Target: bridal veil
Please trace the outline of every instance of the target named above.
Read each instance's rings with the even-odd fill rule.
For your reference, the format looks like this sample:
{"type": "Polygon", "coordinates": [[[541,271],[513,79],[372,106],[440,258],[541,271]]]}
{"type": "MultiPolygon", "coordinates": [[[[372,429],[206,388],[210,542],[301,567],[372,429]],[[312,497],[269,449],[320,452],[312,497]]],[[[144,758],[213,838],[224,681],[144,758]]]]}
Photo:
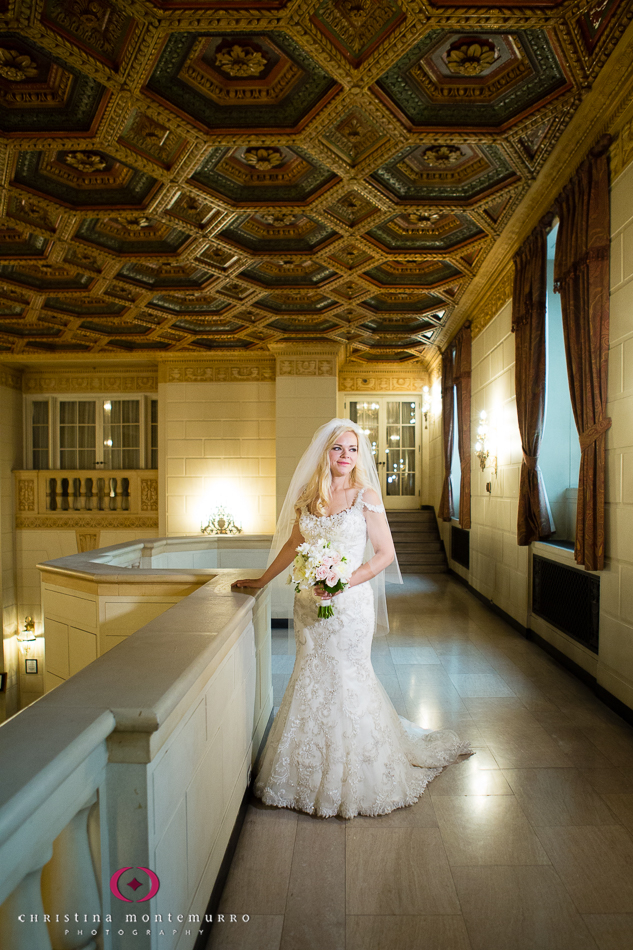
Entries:
{"type": "MultiPolygon", "coordinates": [[[[373,490],[382,501],[379,479],[369,440],[363,429],[349,419],[334,418],[317,429],[310,444],[301,458],[294,473],[279,516],[269,555],[267,567],[271,564],[291,535],[296,516],[295,505],[315,470],[335,429],[342,425],[357,435],[359,455],[369,483],[361,487],[373,490]]],[[[396,556],[394,561],[370,581],[374,592],[375,610],[375,636],[385,636],[389,629],[385,590],[385,580],[392,583],[403,583],[396,556]]],[[[288,571],[283,571],[273,582],[273,616],[287,619],[291,617],[294,594],[293,588],[287,584],[288,571]]],[[[365,561],[373,556],[374,550],[368,538],[364,557],[365,561]]]]}

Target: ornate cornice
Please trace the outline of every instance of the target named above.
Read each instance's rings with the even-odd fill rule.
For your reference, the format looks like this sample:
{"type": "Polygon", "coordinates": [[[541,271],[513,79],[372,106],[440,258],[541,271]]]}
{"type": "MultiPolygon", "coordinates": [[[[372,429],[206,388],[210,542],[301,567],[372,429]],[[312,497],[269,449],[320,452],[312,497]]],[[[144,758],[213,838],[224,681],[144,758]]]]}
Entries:
{"type": "Polygon", "coordinates": [[[513,268],[511,264],[506,269],[495,282],[486,297],[478,307],[471,324],[471,331],[473,340],[484,329],[487,324],[502,308],[512,296],[513,286],[513,268]]]}

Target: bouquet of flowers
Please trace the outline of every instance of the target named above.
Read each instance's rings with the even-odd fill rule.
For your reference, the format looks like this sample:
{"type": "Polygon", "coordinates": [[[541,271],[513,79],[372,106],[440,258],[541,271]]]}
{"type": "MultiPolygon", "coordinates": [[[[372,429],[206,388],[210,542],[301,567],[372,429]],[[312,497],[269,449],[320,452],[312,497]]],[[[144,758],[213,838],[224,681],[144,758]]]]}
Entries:
{"type": "MultiPolygon", "coordinates": [[[[333,594],[343,590],[347,585],[352,572],[346,557],[332,546],[331,542],[320,538],[311,543],[305,542],[297,548],[297,555],[293,561],[288,583],[294,583],[296,592],[305,589],[310,589],[318,585],[333,594]]],[[[321,599],[318,614],[318,619],[325,619],[333,616],[334,612],[329,600],[321,599]]]]}

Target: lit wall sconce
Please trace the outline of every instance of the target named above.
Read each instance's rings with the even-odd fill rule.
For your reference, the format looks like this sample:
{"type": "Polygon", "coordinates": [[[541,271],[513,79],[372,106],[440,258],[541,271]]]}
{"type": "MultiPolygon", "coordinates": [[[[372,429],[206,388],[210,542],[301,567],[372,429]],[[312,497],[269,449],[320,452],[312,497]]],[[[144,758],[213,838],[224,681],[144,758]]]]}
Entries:
{"type": "Polygon", "coordinates": [[[424,419],[424,428],[428,430],[428,414],[431,408],[431,399],[428,385],[423,386],[422,407],[422,411],[424,419]]]}
{"type": "Polygon", "coordinates": [[[18,634],[18,641],[21,650],[25,657],[28,657],[31,651],[32,646],[36,640],[35,629],[35,622],[29,615],[25,619],[23,628],[18,634]]]}
{"type": "Polygon", "coordinates": [[[481,410],[479,424],[477,432],[478,438],[475,447],[475,453],[479,459],[482,473],[487,465],[493,469],[496,476],[497,474],[497,455],[491,455],[491,441],[488,429],[487,414],[485,410],[481,410]]]}
{"type": "Polygon", "coordinates": [[[224,506],[220,505],[211,513],[206,524],[201,523],[201,533],[209,535],[234,535],[242,533],[242,527],[235,520],[232,514],[228,512],[224,506]]]}

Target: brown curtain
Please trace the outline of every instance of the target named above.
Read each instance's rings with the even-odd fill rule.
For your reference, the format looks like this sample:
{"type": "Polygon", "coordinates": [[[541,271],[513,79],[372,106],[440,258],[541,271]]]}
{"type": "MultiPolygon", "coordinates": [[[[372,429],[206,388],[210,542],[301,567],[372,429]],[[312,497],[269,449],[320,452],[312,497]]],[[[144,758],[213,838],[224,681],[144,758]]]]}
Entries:
{"type": "Polygon", "coordinates": [[[454,511],[451,481],[451,473],[453,450],[453,416],[454,412],[453,393],[453,346],[449,345],[442,355],[442,415],[444,462],[444,478],[438,514],[443,521],[450,521],[454,511]]]}
{"type": "Polygon", "coordinates": [[[455,340],[456,347],[453,379],[456,389],[458,425],[458,442],[461,472],[460,485],[459,516],[460,527],[470,530],[471,524],[471,359],[471,326],[469,320],[461,329],[455,340]]]}
{"type": "Polygon", "coordinates": [[[531,541],[548,538],[554,529],[543,479],[538,464],[546,400],[546,365],[545,358],[547,253],[547,228],[551,220],[550,216],[540,223],[514,257],[515,266],[512,309],[512,330],[515,335],[515,384],[517,413],[523,456],[520,475],[517,528],[517,544],[528,545],[531,541]]]}
{"type": "Polygon", "coordinates": [[[609,265],[610,219],[608,150],[612,139],[606,135],[579,168],[556,201],[560,220],[555,259],[555,289],[561,293],[562,316],[570,395],[581,451],[579,476],[575,552],[575,560],[589,570],[598,571],[604,569],[605,467],[606,432],[612,421],[606,416],[609,333],[609,265]]]}

